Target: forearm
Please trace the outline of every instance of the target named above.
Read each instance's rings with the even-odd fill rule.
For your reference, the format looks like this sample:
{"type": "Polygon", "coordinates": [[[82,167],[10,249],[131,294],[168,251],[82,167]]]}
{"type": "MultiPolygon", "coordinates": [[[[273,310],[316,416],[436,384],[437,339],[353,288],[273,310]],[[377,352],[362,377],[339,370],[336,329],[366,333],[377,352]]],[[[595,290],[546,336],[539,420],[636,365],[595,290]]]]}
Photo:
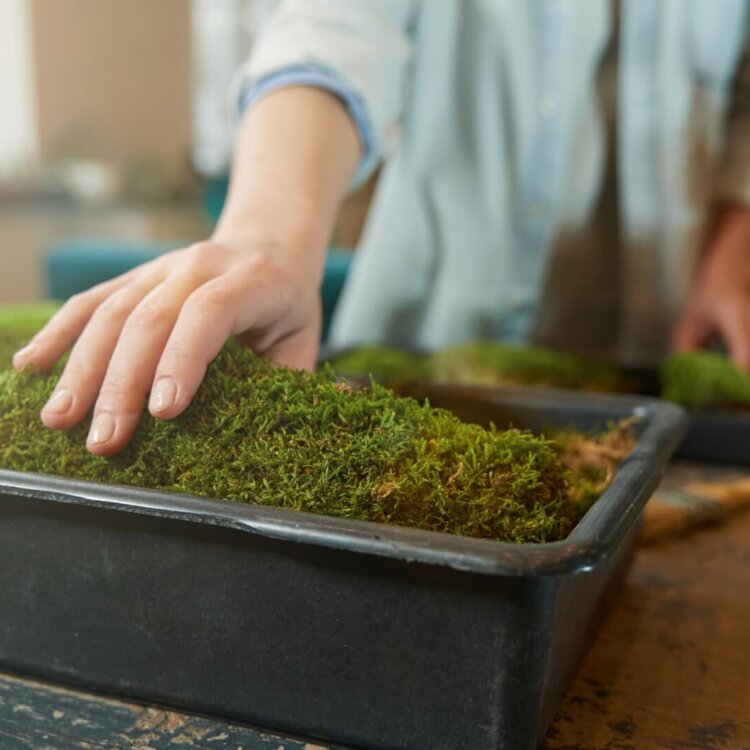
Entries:
{"type": "Polygon", "coordinates": [[[243,119],[238,135],[227,202],[214,234],[214,240],[221,242],[248,242],[269,247],[271,252],[283,254],[282,260],[301,266],[306,272],[319,274],[340,201],[358,163],[360,146],[355,127],[343,105],[332,94],[309,87],[287,87],[271,93],[252,106],[243,119]]]}

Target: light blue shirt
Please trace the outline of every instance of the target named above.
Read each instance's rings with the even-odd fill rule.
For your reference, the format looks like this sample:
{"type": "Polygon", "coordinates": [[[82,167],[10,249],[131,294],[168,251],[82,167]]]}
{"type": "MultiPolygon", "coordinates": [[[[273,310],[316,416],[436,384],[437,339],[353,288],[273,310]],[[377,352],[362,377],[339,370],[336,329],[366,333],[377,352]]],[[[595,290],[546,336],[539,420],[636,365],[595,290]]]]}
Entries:
{"type": "MultiPolygon", "coordinates": [[[[358,128],[364,152],[355,183],[361,183],[381,159],[387,159],[363,240],[332,331],[332,341],[341,346],[378,341],[427,349],[470,338],[528,339],[533,336],[541,310],[542,290],[554,288],[549,269],[561,267],[560,247],[592,222],[603,187],[607,154],[606,128],[596,85],[601,62],[616,27],[612,4],[585,0],[331,0],[285,0],[236,82],[247,105],[277,86],[302,83],[323,87],[341,98],[358,128]]],[[[750,203],[750,114],[747,94],[734,96],[733,83],[747,42],[748,7],[744,0],[628,0],[620,4],[616,165],[620,223],[617,235],[599,237],[602,253],[618,245],[621,322],[614,348],[619,359],[630,364],[650,364],[665,352],[703,236],[708,214],[718,200],[750,203]]],[[[560,278],[585,277],[589,270],[582,253],[560,278]]],[[[566,303],[595,316],[576,286],[566,303]]],[[[748,88],[748,75],[738,77],[738,86],[748,88]]]]}
{"type": "Polygon", "coordinates": [[[363,100],[354,87],[334,71],[319,65],[308,65],[293,65],[273,72],[258,81],[244,91],[240,105],[240,112],[243,112],[264,96],[281,88],[292,86],[311,86],[327,91],[340,99],[352,118],[359,136],[361,147],[361,155],[357,171],[350,186],[355,189],[365,182],[377,165],[379,158],[375,148],[372,123],[363,100]]]}

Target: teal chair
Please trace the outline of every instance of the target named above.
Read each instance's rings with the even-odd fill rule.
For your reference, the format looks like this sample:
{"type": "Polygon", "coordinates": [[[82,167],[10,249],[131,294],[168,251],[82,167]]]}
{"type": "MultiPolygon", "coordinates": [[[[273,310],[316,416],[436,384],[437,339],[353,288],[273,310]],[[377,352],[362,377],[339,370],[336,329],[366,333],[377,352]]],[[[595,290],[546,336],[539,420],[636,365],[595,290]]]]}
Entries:
{"type": "MultiPolygon", "coordinates": [[[[53,299],[64,300],[75,294],[123,273],[168,251],[183,246],[184,242],[177,241],[152,243],[130,242],[108,238],[83,237],[59,241],[48,249],[45,259],[46,294],[53,299]]],[[[322,341],[327,338],[332,316],[348,273],[351,262],[351,253],[333,249],[327,254],[321,291],[323,310],[322,341]]]]}

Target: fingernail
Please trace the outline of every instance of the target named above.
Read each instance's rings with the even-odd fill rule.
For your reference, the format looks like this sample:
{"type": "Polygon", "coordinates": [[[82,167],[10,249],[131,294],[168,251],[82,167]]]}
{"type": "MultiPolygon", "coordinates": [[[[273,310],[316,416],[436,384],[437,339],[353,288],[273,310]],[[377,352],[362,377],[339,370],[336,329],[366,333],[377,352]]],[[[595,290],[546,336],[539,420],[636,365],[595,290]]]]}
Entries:
{"type": "Polygon", "coordinates": [[[16,352],[13,356],[12,361],[14,367],[18,367],[23,361],[27,359],[34,354],[36,350],[36,346],[32,344],[29,344],[16,352]]]}
{"type": "Polygon", "coordinates": [[[176,384],[172,378],[164,377],[158,381],[152,391],[150,399],[149,408],[152,412],[160,412],[168,409],[175,403],[177,392],[176,384]]]}
{"type": "Polygon", "coordinates": [[[115,421],[111,414],[106,412],[102,412],[95,417],[92,424],[89,436],[89,443],[94,444],[100,444],[109,441],[112,437],[115,431],[115,421]]]}
{"type": "Polygon", "coordinates": [[[54,393],[45,406],[42,411],[53,414],[63,414],[69,411],[73,402],[73,395],[71,391],[63,388],[54,393]]]}

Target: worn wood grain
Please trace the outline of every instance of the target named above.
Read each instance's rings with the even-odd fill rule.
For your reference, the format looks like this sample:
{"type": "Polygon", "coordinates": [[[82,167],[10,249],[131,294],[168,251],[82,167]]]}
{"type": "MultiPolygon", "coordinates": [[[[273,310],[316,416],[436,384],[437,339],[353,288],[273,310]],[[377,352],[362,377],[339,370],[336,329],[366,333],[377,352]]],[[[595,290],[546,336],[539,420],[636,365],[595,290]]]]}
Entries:
{"type": "MultiPolygon", "coordinates": [[[[551,727],[544,750],[750,750],[750,514],[746,513],[719,527],[699,530],[685,537],[639,550],[619,603],[600,632],[551,727]]],[[[671,468],[667,484],[675,487],[689,480],[716,480],[736,478],[738,472],[729,469],[680,465],[671,468]]]]}
{"type": "Polygon", "coordinates": [[[333,746],[307,742],[199,716],[134,704],[4,674],[0,674],[0,750],[303,750],[344,750],[333,746]]]}

